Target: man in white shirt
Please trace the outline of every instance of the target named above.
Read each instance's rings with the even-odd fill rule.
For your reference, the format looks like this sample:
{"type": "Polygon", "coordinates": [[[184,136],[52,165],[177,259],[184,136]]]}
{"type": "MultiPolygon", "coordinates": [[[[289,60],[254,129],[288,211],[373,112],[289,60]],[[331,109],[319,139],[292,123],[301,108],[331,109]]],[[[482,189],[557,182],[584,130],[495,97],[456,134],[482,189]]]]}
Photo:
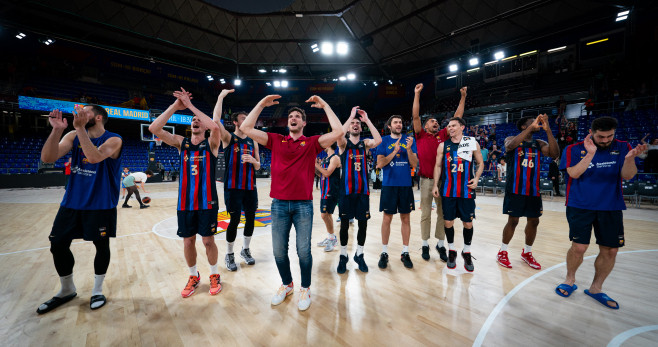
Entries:
{"type": "Polygon", "coordinates": [[[504,180],[506,176],[507,166],[505,160],[505,158],[500,158],[500,162],[497,166],[498,180],[500,181],[504,180]]]}
{"type": "Polygon", "coordinates": [[[147,179],[153,176],[153,172],[149,170],[145,172],[135,172],[130,174],[124,178],[122,183],[125,186],[128,193],[122,206],[122,208],[129,208],[131,207],[128,202],[133,193],[134,193],[140,205],[140,209],[148,208],[150,205],[145,205],[142,201],[136,184],[141,182],[141,187],[144,192],[148,193],[145,189],[144,183],[148,180],[147,179]]]}

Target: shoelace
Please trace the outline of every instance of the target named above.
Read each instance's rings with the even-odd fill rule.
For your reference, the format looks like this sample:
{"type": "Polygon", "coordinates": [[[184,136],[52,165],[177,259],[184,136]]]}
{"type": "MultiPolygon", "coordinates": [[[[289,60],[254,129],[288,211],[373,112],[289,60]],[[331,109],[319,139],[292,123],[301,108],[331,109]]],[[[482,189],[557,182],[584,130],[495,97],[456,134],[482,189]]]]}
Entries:
{"type": "Polygon", "coordinates": [[[277,292],[278,297],[279,296],[285,293],[287,293],[287,290],[288,286],[282,285],[277,292]]]}
{"type": "Polygon", "coordinates": [[[301,300],[304,300],[310,296],[308,292],[308,289],[301,289],[300,292],[301,300]]]}
{"type": "Polygon", "coordinates": [[[243,251],[245,256],[248,258],[251,258],[250,250],[248,249],[244,249],[243,251]]]}
{"type": "Polygon", "coordinates": [[[220,281],[220,277],[218,276],[213,275],[210,277],[211,287],[216,286],[218,286],[220,281]]]}
{"type": "Polygon", "coordinates": [[[190,276],[190,277],[186,286],[185,289],[192,289],[197,282],[198,282],[195,276],[190,276]]]}

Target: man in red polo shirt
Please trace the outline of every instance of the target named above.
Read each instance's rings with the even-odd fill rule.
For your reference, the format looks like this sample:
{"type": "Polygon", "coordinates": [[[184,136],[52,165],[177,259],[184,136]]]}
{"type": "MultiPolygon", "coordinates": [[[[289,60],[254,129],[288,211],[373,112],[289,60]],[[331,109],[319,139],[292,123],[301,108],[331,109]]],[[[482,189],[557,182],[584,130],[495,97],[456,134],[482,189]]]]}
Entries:
{"type": "Polygon", "coordinates": [[[306,115],[303,109],[294,106],[288,112],[288,121],[289,135],[285,136],[274,133],[267,133],[254,128],[258,117],[264,108],[278,103],[279,95],[269,95],[262,99],[249,114],[240,127],[241,131],[261,145],[265,146],[272,151],[271,170],[272,181],[270,196],[273,200],[271,209],[272,215],[272,242],[275,261],[283,283],[271,301],[271,305],[280,305],[293,291],[293,284],[288,253],[288,248],[291,226],[295,225],[297,252],[299,258],[302,281],[298,307],[301,311],[307,310],[311,303],[310,291],[312,263],[311,246],[311,237],[313,214],[312,196],[316,157],[323,149],[331,145],[344,135],[341,122],[327,103],[318,96],[313,96],[305,102],[312,103],[311,107],[320,108],[325,111],[332,129],[331,133],[307,137],[303,136],[303,130],[306,124],[306,115]]]}
{"type": "MultiPolygon", "coordinates": [[[[422,257],[425,261],[430,259],[428,241],[430,237],[432,202],[432,198],[436,204],[436,212],[438,217],[435,229],[435,236],[438,240],[436,247],[442,261],[446,262],[448,258],[444,244],[445,234],[442,221],[443,217],[441,202],[441,198],[433,198],[432,193],[433,183],[433,172],[436,160],[437,151],[438,145],[448,139],[448,134],[446,128],[439,130],[439,124],[436,118],[432,116],[428,117],[425,122],[424,129],[421,125],[420,112],[420,93],[423,88],[423,84],[417,84],[415,88],[415,93],[412,110],[413,124],[417,146],[420,169],[421,219],[422,257]]],[[[467,87],[460,88],[461,98],[459,105],[453,117],[462,117],[464,112],[467,87]]]]}

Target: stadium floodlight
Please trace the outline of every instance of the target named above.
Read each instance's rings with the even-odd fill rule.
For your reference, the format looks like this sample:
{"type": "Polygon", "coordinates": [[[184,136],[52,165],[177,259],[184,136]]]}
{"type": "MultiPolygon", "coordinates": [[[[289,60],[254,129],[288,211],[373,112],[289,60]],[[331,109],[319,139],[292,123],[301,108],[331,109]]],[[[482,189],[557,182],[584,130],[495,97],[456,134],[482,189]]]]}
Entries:
{"type": "Polygon", "coordinates": [[[504,58],[505,56],[505,55],[503,51],[499,51],[495,53],[494,52],[494,56],[495,60],[500,60],[504,58]]]}
{"type": "Polygon", "coordinates": [[[333,43],[329,42],[322,42],[321,45],[321,53],[324,55],[332,55],[333,53],[334,48],[333,43]]]}
{"type": "Polygon", "coordinates": [[[289,84],[287,80],[282,80],[281,83],[281,87],[283,88],[287,88],[289,84]]]}
{"type": "Polygon", "coordinates": [[[469,65],[471,66],[475,66],[479,64],[479,59],[476,57],[469,59],[469,65]]]}
{"type": "Polygon", "coordinates": [[[378,86],[378,83],[375,81],[373,81],[373,84],[374,86],[378,86]]]}
{"type": "Polygon", "coordinates": [[[271,86],[273,84],[269,82],[266,82],[267,87],[268,86],[271,86]]]}
{"type": "Polygon", "coordinates": [[[347,75],[347,79],[350,80],[354,80],[356,77],[354,73],[350,73],[348,74],[347,75]]]}
{"type": "Polygon", "coordinates": [[[281,87],[281,82],[278,80],[276,80],[272,83],[274,83],[274,87],[277,88],[281,87]]]}
{"type": "Polygon", "coordinates": [[[225,84],[225,82],[226,84],[225,79],[221,78],[220,81],[220,83],[225,84]]]}
{"type": "Polygon", "coordinates": [[[449,70],[450,72],[454,72],[458,70],[458,65],[456,64],[453,64],[449,65],[449,70]]]}
{"type": "Polygon", "coordinates": [[[320,51],[320,48],[317,43],[313,43],[311,46],[312,52],[314,53],[318,53],[316,52],[320,51]]]}
{"type": "Polygon", "coordinates": [[[272,71],[273,73],[278,72],[280,71],[277,69],[272,69],[272,71]]]}
{"type": "Polygon", "coordinates": [[[262,68],[261,68],[257,71],[259,71],[259,73],[265,73],[268,71],[266,69],[262,68]]]}
{"type": "Polygon", "coordinates": [[[624,16],[620,16],[616,18],[616,22],[622,21],[627,19],[628,16],[626,15],[624,16]]]}
{"type": "Polygon", "coordinates": [[[558,47],[547,50],[548,53],[551,53],[560,51],[565,50],[567,46],[560,46],[562,47],[558,47]]]}
{"type": "Polygon", "coordinates": [[[341,81],[345,81],[347,79],[346,76],[340,76],[339,79],[341,81]]]}
{"type": "Polygon", "coordinates": [[[21,32],[19,32],[15,37],[18,39],[22,39],[27,36],[25,35],[27,34],[25,34],[21,32]]]}
{"type": "Polygon", "coordinates": [[[54,43],[54,40],[50,39],[47,39],[42,42],[46,45],[49,45],[54,43]]]}
{"type": "Polygon", "coordinates": [[[213,81],[214,80],[212,76],[211,75],[207,75],[208,82],[209,81],[213,81]]]}
{"type": "Polygon", "coordinates": [[[240,86],[242,82],[241,79],[237,78],[234,81],[234,85],[236,86],[240,86]]]}
{"type": "Polygon", "coordinates": [[[286,73],[287,71],[287,69],[283,68],[281,68],[277,71],[280,73],[286,73]]]}
{"type": "Polygon", "coordinates": [[[388,80],[389,85],[392,85],[393,84],[392,80],[388,80]]]}
{"type": "Polygon", "coordinates": [[[456,75],[451,75],[453,76],[449,76],[445,79],[450,79],[455,78],[458,76],[456,75]]]}
{"type": "Polygon", "coordinates": [[[336,53],[339,55],[347,55],[348,51],[348,44],[345,42],[344,42],[340,41],[342,42],[337,42],[336,47],[336,53]]]}

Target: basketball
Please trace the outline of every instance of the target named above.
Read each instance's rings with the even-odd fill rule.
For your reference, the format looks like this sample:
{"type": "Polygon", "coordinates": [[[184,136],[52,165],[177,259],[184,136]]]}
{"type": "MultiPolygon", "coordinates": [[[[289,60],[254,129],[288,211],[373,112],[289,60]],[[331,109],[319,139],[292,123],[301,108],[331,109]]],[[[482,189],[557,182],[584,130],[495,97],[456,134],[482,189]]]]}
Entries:
{"type": "Polygon", "coordinates": [[[149,197],[144,197],[142,200],[143,203],[147,204],[151,202],[151,198],[149,197]]]}

